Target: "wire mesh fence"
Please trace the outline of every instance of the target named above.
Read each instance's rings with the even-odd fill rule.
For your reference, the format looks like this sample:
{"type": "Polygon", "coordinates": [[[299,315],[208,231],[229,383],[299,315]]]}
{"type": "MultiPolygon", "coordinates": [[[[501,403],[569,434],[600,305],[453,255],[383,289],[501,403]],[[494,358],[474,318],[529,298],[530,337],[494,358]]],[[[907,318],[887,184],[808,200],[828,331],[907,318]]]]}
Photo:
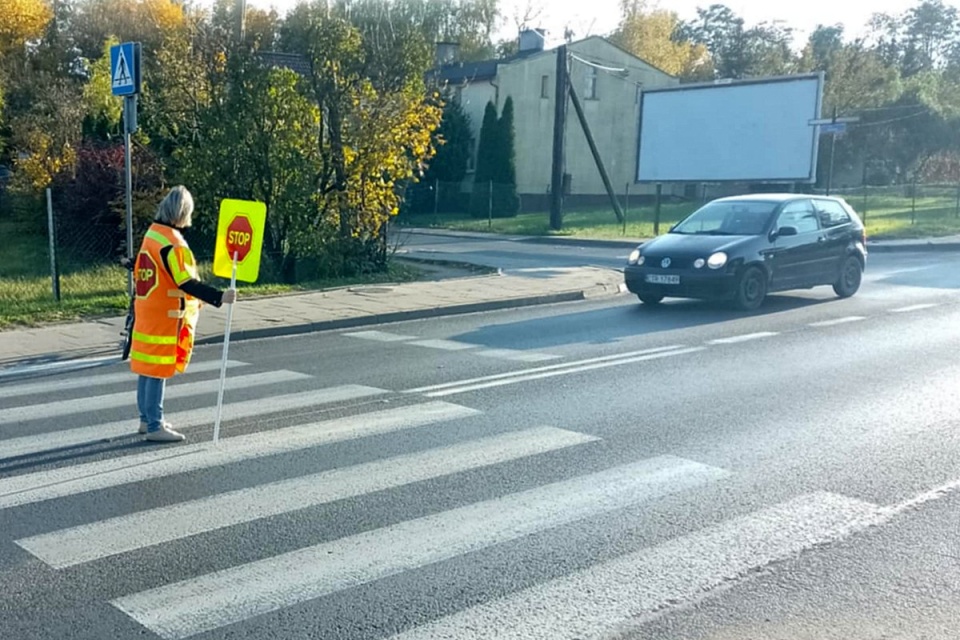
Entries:
{"type": "MultiPolygon", "coordinates": [[[[121,202],[109,212],[96,215],[77,214],[78,207],[63,206],[55,190],[48,202],[46,193],[0,193],[0,298],[0,328],[16,324],[33,324],[72,318],[124,313],[129,303],[129,272],[120,262],[127,256],[126,223],[121,202]]],[[[328,251],[308,256],[291,257],[263,246],[256,288],[262,294],[299,287],[329,286],[338,279],[354,280],[389,276],[386,264],[389,247],[384,237],[365,240],[353,238],[338,243],[335,238],[328,251]],[[353,269],[356,273],[331,276],[334,268],[353,269]]],[[[197,220],[207,212],[200,212],[194,216],[195,226],[182,232],[197,260],[201,280],[224,289],[230,281],[212,274],[216,219],[197,220]]],[[[145,207],[135,208],[132,248],[135,254],[152,219],[145,207]]]]}
{"type": "Polygon", "coordinates": [[[497,218],[512,217],[524,211],[524,200],[518,195],[515,185],[487,182],[478,184],[458,182],[424,181],[411,186],[406,191],[404,201],[404,213],[408,215],[460,216],[491,220],[497,218]]]}

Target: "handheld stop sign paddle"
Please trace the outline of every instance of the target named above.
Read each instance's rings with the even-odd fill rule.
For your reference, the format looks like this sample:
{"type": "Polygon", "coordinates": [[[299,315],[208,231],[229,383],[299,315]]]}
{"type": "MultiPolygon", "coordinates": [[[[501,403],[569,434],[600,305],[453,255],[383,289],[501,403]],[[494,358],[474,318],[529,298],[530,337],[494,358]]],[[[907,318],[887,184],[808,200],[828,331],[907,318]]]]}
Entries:
{"type": "MultiPolygon", "coordinates": [[[[253,283],[258,279],[265,225],[266,205],[261,202],[225,199],[221,201],[218,223],[213,268],[214,276],[225,278],[230,277],[230,288],[234,289],[238,280],[253,283]]],[[[228,351],[233,309],[232,303],[228,308],[227,313],[217,410],[213,440],[216,445],[219,438],[228,351]]]]}

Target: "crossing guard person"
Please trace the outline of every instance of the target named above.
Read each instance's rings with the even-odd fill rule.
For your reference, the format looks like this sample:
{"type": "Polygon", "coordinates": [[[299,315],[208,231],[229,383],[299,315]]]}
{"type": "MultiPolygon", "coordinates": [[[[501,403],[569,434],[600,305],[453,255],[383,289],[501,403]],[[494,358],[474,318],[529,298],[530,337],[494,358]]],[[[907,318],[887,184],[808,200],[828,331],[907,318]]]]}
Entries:
{"type": "Polygon", "coordinates": [[[184,186],[177,186],[170,190],[158,207],[154,222],[146,233],[135,263],[135,316],[130,353],[131,370],[138,375],[137,401],[140,418],[139,432],[146,435],[146,440],[156,442],[178,442],[186,438],[163,419],[163,402],[166,380],[178,373],[183,373],[190,362],[201,301],[218,307],[236,302],[235,289],[220,290],[200,282],[194,257],[180,231],[191,226],[194,203],[190,193],[184,186]]]}

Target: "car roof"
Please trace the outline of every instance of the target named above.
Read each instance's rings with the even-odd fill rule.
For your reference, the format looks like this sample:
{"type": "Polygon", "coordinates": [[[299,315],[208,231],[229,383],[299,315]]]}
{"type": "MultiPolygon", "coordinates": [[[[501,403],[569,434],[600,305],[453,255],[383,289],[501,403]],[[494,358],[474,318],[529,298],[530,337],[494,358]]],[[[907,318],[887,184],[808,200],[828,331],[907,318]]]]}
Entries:
{"type": "Polygon", "coordinates": [[[781,203],[793,200],[814,198],[823,199],[839,200],[839,198],[814,194],[790,193],[753,193],[719,198],[713,201],[720,202],[753,201],[762,202],[781,203]]]}

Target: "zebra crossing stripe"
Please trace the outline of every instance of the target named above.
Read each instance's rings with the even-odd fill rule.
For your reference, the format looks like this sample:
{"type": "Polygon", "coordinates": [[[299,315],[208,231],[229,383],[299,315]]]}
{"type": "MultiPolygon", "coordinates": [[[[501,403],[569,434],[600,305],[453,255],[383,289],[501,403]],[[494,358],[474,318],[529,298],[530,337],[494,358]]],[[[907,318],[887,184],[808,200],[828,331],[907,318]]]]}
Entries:
{"type": "MultiPolygon", "coordinates": [[[[99,386],[124,383],[135,384],[136,375],[127,370],[119,373],[104,374],[95,376],[78,376],[70,379],[46,380],[42,382],[35,382],[0,386],[0,398],[5,398],[45,393],[54,393],[81,388],[88,389],[99,386]]],[[[186,374],[188,384],[191,374],[219,371],[221,364],[220,360],[195,362],[190,365],[186,374]]],[[[248,363],[229,360],[228,367],[232,369],[249,365],[248,363]]]]}
{"type": "Polygon", "coordinates": [[[563,640],[590,637],[609,637],[624,632],[627,619],[636,621],[674,602],[686,602],[760,567],[788,558],[815,545],[841,538],[878,521],[882,510],[876,505],[825,492],[799,496],[786,502],[669,541],[460,612],[394,636],[392,640],[487,639],[496,628],[495,638],[523,640],[563,640]]]}
{"type": "MultiPolygon", "coordinates": [[[[0,410],[0,423],[53,418],[133,405],[135,412],[136,402],[136,378],[127,376],[131,383],[131,390],[116,393],[71,399],[10,408],[0,410]]],[[[310,379],[310,375],[286,370],[277,370],[227,378],[226,390],[231,391],[275,384],[279,384],[310,379]]],[[[219,389],[220,381],[215,379],[179,384],[172,384],[166,389],[165,400],[172,400],[214,393],[219,389]]]]}
{"type": "Polygon", "coordinates": [[[518,459],[598,440],[591,436],[549,427],[543,427],[505,434],[431,450],[271,483],[141,512],[19,540],[17,544],[52,567],[59,569],[131,551],[309,507],[518,459]]]}
{"type": "MultiPolygon", "coordinates": [[[[91,444],[101,440],[136,434],[138,423],[135,400],[131,399],[133,418],[107,424],[56,431],[30,436],[0,440],[0,459],[41,453],[68,447],[91,444]]],[[[340,402],[389,393],[385,390],[358,385],[345,385],[336,387],[237,402],[228,404],[224,414],[226,420],[236,420],[262,416],[284,411],[302,409],[322,404],[340,402]]],[[[171,422],[175,428],[189,428],[213,423],[215,419],[215,407],[211,406],[202,409],[188,410],[166,415],[165,419],[171,422]]]]}
{"type": "Polygon", "coordinates": [[[87,492],[258,458],[319,446],[479,415],[477,410],[441,401],[435,401],[285,428],[222,439],[216,447],[207,442],[176,447],[17,476],[0,480],[0,509],[4,509],[87,492]]]}
{"type": "Polygon", "coordinates": [[[501,543],[727,477],[730,472],[672,456],[661,456],[385,527],[115,599],[110,603],[150,630],[168,640],[184,638],[279,609],[501,543]]]}

